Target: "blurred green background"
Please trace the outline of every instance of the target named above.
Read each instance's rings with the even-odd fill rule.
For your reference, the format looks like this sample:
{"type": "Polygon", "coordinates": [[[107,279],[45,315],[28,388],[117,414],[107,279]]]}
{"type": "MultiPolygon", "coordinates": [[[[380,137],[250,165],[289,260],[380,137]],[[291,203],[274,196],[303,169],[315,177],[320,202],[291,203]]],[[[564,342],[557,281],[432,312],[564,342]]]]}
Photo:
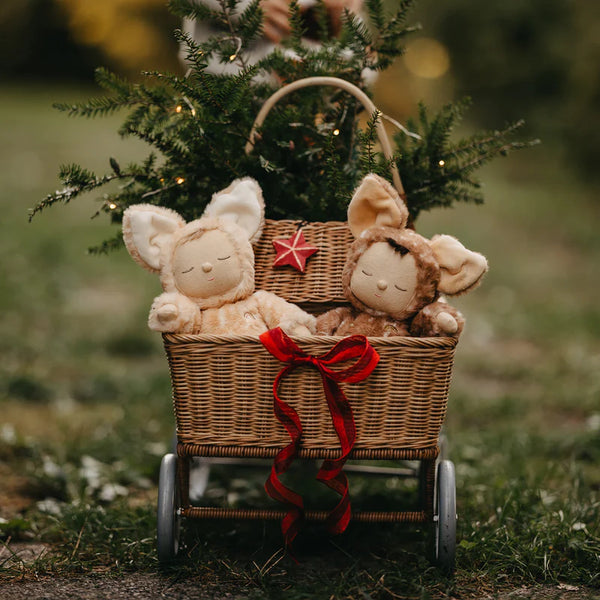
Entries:
{"type": "MultiPolygon", "coordinates": [[[[493,129],[521,117],[528,121],[522,137],[541,138],[543,144],[496,162],[482,171],[486,205],[423,214],[416,226],[424,235],[447,232],[488,257],[491,269],[481,288],[454,303],[465,312],[468,324],[458,349],[448,416],[451,456],[457,464],[460,540],[456,586],[477,589],[535,581],[598,585],[600,546],[600,238],[599,168],[600,15],[597,0],[421,0],[413,16],[424,28],[407,41],[407,54],[377,80],[374,98],[383,111],[401,120],[414,113],[419,99],[434,107],[469,94],[474,104],[464,129],[493,129]]],[[[2,248],[0,290],[0,535],[6,540],[40,540],[63,549],[34,568],[40,571],[155,567],[152,514],[159,457],[167,450],[172,428],[168,372],[158,336],[146,329],[146,313],[160,286],[156,278],[142,271],[122,250],[107,257],[88,257],[86,250],[114,233],[102,219],[89,220],[97,202],[93,197],[51,209],[27,224],[27,210],[58,185],[58,165],[73,161],[102,174],[112,155],[122,164],[146,154],[141,144],[119,139],[116,132],[124,114],[100,120],[73,120],[52,109],[52,103],[82,100],[97,93],[92,83],[94,67],[104,65],[135,78],[142,69],[180,69],[171,32],[177,25],[160,0],[3,0],[0,6],[0,243],[2,248]],[[90,505],[117,512],[97,512],[88,520],[90,505]],[[119,522],[118,534],[106,536],[119,522]]],[[[363,551],[364,539],[353,535],[336,542],[352,560],[326,583],[347,591],[376,589],[382,562],[363,551]],[[366,570],[353,573],[354,556],[366,570]]],[[[400,590],[404,576],[414,586],[423,585],[439,598],[439,579],[426,574],[409,549],[390,546],[386,584],[400,590]]],[[[243,586],[257,586],[244,551],[238,551],[220,525],[213,528],[204,565],[239,564],[243,586]]],[[[276,551],[279,537],[273,542],[261,541],[266,558],[276,551]]],[[[256,525],[245,544],[261,537],[262,526],[256,525]]],[[[229,497],[219,487],[214,497],[229,497]]]]}

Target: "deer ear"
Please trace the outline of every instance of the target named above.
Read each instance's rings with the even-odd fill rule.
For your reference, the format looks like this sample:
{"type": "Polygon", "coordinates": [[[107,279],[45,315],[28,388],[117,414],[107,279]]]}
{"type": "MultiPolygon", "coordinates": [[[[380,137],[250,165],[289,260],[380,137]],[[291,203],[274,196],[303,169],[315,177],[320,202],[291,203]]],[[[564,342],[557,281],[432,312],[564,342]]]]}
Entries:
{"type": "Polygon", "coordinates": [[[450,295],[458,295],[466,292],[479,284],[483,276],[488,271],[488,264],[486,258],[481,254],[468,250],[454,237],[447,235],[436,235],[431,239],[430,244],[436,259],[440,267],[441,278],[438,287],[440,292],[450,295]]]}
{"type": "Polygon", "coordinates": [[[217,218],[233,221],[245,231],[251,243],[257,242],[260,237],[264,223],[264,202],[261,188],[253,178],[244,178],[236,180],[229,186],[223,190],[214,194],[203,214],[204,217],[217,218]]]}
{"type": "Polygon", "coordinates": [[[160,259],[161,251],[170,240],[174,232],[185,225],[185,221],[179,214],[172,210],[147,204],[132,205],[123,213],[123,238],[128,251],[134,260],[143,267],[152,272],[156,273],[160,272],[160,259]]]}
{"type": "Polygon", "coordinates": [[[348,224],[353,235],[357,238],[366,230],[374,226],[385,226],[397,228],[405,228],[408,218],[408,209],[396,190],[383,178],[374,174],[368,174],[363,179],[353,196],[348,207],[348,224]]]}

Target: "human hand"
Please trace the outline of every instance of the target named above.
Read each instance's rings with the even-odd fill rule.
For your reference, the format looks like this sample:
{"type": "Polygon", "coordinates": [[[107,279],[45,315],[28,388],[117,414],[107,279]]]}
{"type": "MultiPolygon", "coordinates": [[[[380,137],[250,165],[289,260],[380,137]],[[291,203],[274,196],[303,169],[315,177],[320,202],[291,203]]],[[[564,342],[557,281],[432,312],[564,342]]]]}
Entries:
{"type": "Polygon", "coordinates": [[[261,0],[260,4],[264,14],[263,32],[266,38],[274,43],[278,44],[283,39],[289,35],[291,31],[291,27],[289,21],[289,0],[261,0]]]}
{"type": "Polygon", "coordinates": [[[346,8],[350,13],[358,14],[362,5],[362,0],[323,0],[325,7],[326,7],[330,24],[330,31],[335,36],[339,35],[342,25],[342,16],[346,8]]]}

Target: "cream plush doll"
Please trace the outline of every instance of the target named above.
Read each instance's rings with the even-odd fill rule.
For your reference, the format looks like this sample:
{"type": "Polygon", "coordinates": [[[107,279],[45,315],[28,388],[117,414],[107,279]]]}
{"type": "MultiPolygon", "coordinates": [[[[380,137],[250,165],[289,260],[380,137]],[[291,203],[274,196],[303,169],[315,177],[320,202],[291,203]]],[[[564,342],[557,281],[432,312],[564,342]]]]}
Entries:
{"type": "Polygon", "coordinates": [[[133,259],[149,271],[159,274],[164,292],[153,301],[149,317],[149,328],[162,332],[219,334],[258,335],[271,328],[279,326],[289,335],[308,335],[315,332],[315,318],[277,296],[265,291],[254,291],[254,255],[251,244],[259,239],[264,222],[264,204],[261,190],[257,182],[250,178],[235,180],[229,187],[214,195],[201,218],[186,224],[182,217],[173,210],[146,204],[132,205],[123,214],[123,235],[126,246],[133,259]]]}
{"type": "Polygon", "coordinates": [[[468,250],[456,239],[447,235],[438,235],[429,240],[407,228],[408,210],[395,189],[386,181],[377,175],[369,174],[363,180],[355,192],[348,208],[348,224],[356,240],[350,247],[342,278],[344,294],[352,306],[334,309],[320,316],[317,323],[317,333],[344,336],[356,333],[371,336],[459,336],[464,326],[464,319],[458,311],[439,298],[440,294],[457,295],[467,292],[478,284],[488,267],[486,259],[480,254],[468,250]]]}

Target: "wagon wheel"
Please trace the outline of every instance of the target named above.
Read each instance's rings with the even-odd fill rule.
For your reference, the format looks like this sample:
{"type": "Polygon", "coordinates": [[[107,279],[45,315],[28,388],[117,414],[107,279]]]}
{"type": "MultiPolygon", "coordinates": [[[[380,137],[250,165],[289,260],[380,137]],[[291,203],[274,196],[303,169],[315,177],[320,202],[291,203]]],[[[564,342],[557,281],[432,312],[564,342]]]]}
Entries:
{"type": "Polygon", "coordinates": [[[435,537],[435,555],[436,563],[445,571],[450,573],[454,571],[456,544],[456,492],[454,464],[448,460],[443,460],[438,465],[437,471],[436,500],[436,513],[434,517],[435,537]]]}
{"type": "Polygon", "coordinates": [[[180,519],[178,512],[180,502],[177,481],[177,457],[173,454],[166,454],[162,460],[160,469],[158,499],[157,522],[157,546],[159,562],[165,563],[175,559],[179,549],[180,519]]]}

